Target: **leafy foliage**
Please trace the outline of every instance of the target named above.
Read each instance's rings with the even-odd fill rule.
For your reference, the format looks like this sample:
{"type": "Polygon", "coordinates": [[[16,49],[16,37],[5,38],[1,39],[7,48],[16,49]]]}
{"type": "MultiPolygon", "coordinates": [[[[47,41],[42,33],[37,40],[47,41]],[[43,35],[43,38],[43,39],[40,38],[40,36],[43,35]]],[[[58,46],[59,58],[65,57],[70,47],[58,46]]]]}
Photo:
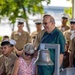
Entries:
{"type": "Polygon", "coordinates": [[[50,3],[50,0],[0,0],[0,14],[1,16],[5,16],[9,17],[9,20],[13,23],[14,23],[17,17],[21,17],[27,19],[28,19],[29,16],[27,16],[27,13],[34,14],[34,13],[38,13],[43,14],[44,13],[43,8],[43,6],[41,2],[43,1],[47,1],[45,2],[50,3]]]}
{"type": "Polygon", "coordinates": [[[72,18],[72,7],[71,7],[67,9],[64,9],[64,10],[68,15],[69,13],[70,18],[72,18]]]}
{"type": "MultiPolygon", "coordinates": [[[[65,8],[64,10],[68,15],[69,13],[70,18],[72,18],[72,7],[68,8],[69,9],[65,8]]],[[[72,3],[72,0],[66,0],[69,1],[72,3]]]]}

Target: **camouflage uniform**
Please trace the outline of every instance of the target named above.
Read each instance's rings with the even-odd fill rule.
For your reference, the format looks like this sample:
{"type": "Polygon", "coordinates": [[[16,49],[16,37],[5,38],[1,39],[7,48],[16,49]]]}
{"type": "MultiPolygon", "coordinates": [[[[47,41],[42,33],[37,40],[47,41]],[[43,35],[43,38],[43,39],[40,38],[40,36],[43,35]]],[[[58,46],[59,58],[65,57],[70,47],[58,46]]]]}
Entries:
{"type": "Polygon", "coordinates": [[[3,65],[4,59],[4,57],[2,53],[0,56],[0,75],[3,75],[4,68],[3,67],[4,63],[3,65]]]}
{"type": "MultiPolygon", "coordinates": [[[[11,75],[12,70],[14,65],[14,63],[17,57],[12,51],[8,57],[4,56],[0,57],[4,60],[2,60],[2,65],[1,63],[2,67],[0,65],[1,69],[2,71],[3,69],[3,74],[7,75],[11,75]]],[[[0,58],[0,60],[1,60],[1,59],[0,58]]]]}

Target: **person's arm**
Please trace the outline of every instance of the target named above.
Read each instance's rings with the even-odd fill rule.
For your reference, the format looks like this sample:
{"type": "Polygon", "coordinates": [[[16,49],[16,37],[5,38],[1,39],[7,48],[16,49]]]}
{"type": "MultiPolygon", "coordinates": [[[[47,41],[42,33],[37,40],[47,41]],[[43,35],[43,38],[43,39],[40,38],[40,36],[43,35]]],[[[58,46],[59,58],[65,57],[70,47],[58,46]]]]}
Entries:
{"type": "Polygon", "coordinates": [[[72,67],[73,65],[73,61],[75,50],[75,38],[71,40],[69,48],[70,52],[69,59],[69,67],[72,67]]]}
{"type": "Polygon", "coordinates": [[[36,74],[34,75],[38,75],[38,68],[36,64],[36,74]]]}
{"type": "Polygon", "coordinates": [[[36,48],[37,49],[40,43],[43,36],[45,32],[45,30],[40,31],[38,34],[37,34],[35,39],[33,43],[36,48]]]}
{"type": "Polygon", "coordinates": [[[4,72],[4,68],[3,63],[0,67],[0,75],[2,75],[4,72]]]}
{"type": "Polygon", "coordinates": [[[20,56],[23,52],[23,50],[19,51],[14,45],[14,52],[20,56]]]}
{"type": "MultiPolygon", "coordinates": [[[[60,67],[62,65],[63,61],[63,54],[60,54],[60,58],[59,63],[60,61],[60,67]]],[[[55,70],[53,74],[54,75],[55,75],[55,70]]]]}
{"type": "Polygon", "coordinates": [[[62,65],[63,61],[63,54],[60,54],[60,67],[62,65]]]}
{"type": "Polygon", "coordinates": [[[11,39],[14,39],[13,35],[14,33],[13,31],[11,34],[11,39]]]}
{"type": "Polygon", "coordinates": [[[72,51],[69,56],[69,67],[72,67],[73,65],[73,55],[74,55],[72,51]]]}
{"type": "Polygon", "coordinates": [[[5,59],[3,55],[0,55],[0,75],[6,74],[5,73],[5,62],[4,64],[5,60],[5,59]]]}
{"type": "Polygon", "coordinates": [[[11,75],[18,75],[19,65],[19,59],[19,58],[15,60],[17,61],[15,61],[13,69],[11,75]]]}

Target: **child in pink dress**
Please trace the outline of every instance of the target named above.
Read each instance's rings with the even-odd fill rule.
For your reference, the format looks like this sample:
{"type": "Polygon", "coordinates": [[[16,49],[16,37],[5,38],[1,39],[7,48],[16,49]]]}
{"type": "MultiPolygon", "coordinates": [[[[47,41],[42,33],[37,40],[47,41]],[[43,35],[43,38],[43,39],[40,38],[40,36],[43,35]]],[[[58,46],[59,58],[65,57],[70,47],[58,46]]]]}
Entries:
{"type": "Polygon", "coordinates": [[[14,66],[13,70],[12,75],[37,75],[36,71],[37,72],[36,70],[36,66],[34,62],[35,62],[36,58],[34,58],[34,47],[32,43],[29,43],[24,46],[24,47],[22,56],[17,59],[14,65],[14,66]]]}

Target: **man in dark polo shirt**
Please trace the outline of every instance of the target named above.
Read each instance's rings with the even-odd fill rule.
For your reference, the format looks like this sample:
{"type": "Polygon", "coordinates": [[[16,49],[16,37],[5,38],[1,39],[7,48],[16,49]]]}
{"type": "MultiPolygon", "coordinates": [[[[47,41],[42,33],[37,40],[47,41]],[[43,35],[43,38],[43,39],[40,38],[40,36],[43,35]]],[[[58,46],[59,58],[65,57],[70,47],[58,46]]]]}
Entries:
{"type": "MultiPolygon", "coordinates": [[[[33,45],[37,46],[35,45],[36,44],[39,44],[37,45],[38,46],[37,50],[39,50],[39,46],[40,43],[44,43],[53,44],[60,44],[60,66],[62,64],[63,60],[63,54],[65,50],[65,39],[62,32],[58,30],[59,29],[55,27],[55,21],[53,17],[51,15],[47,14],[43,16],[43,22],[44,30],[43,30],[39,33],[37,34],[37,38],[36,39],[37,41],[34,42],[36,43],[33,45]],[[36,42],[38,41],[39,41],[39,43],[36,42]],[[41,40],[40,38],[41,36],[41,40]],[[43,35],[42,36],[42,34],[43,34],[43,35]]],[[[54,74],[55,59],[55,50],[53,49],[48,49],[50,52],[50,57],[52,61],[54,64],[54,65],[50,66],[51,65],[38,65],[38,74],[41,75],[53,75],[54,74]]]]}

